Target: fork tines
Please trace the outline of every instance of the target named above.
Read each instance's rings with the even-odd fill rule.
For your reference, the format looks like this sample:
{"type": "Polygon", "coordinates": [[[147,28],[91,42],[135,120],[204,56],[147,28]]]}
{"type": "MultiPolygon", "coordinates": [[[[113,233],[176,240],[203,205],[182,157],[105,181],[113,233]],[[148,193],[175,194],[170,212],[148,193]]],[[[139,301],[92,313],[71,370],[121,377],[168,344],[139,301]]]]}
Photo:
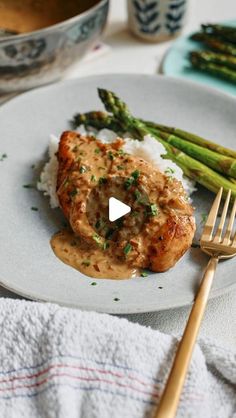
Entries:
{"type": "Polygon", "coordinates": [[[203,230],[202,236],[200,242],[202,248],[206,247],[213,250],[213,249],[222,251],[223,250],[227,251],[228,249],[229,257],[232,252],[232,249],[235,253],[236,245],[236,237],[233,237],[233,233],[234,223],[236,212],[236,199],[235,199],[230,215],[229,220],[224,234],[222,238],[222,236],[225,223],[228,211],[231,195],[231,190],[228,191],[219,224],[213,237],[213,232],[215,227],[218,213],[222,197],[223,191],[221,187],[215,199],[209,214],[203,230]]]}

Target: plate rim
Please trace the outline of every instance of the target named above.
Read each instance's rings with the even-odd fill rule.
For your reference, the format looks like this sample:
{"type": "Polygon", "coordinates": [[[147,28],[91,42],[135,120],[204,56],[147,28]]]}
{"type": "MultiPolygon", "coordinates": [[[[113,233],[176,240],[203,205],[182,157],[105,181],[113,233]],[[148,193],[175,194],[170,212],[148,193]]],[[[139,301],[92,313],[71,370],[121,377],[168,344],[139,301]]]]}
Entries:
{"type": "MultiPolygon", "coordinates": [[[[63,81],[35,89],[22,93],[6,102],[0,107],[0,115],[1,117],[2,108],[4,110],[25,98],[37,96],[39,94],[43,94],[49,90],[52,91],[63,85],[72,85],[85,80],[99,79],[100,78],[104,80],[104,75],[107,78],[112,78],[117,77],[122,78],[143,77],[155,80],[158,79],[165,83],[171,83],[179,85],[190,85],[194,87],[194,89],[201,90],[220,98],[230,100],[235,106],[236,100],[234,96],[226,92],[218,90],[208,86],[202,85],[194,81],[190,80],[181,79],[177,77],[172,77],[154,74],[118,73],[111,73],[109,74],[103,74],[81,77],[63,81]]],[[[151,312],[173,309],[191,305],[192,301],[186,299],[186,302],[172,303],[163,307],[155,306],[151,305],[147,310],[147,307],[120,307],[116,305],[112,309],[106,308],[104,309],[100,306],[90,306],[82,303],[76,304],[68,302],[61,302],[50,297],[43,296],[43,298],[21,289],[16,286],[13,288],[9,285],[9,281],[6,283],[4,279],[0,278],[0,285],[19,296],[25,297],[34,301],[49,303],[55,303],[59,305],[89,311],[94,310],[98,312],[116,314],[129,314],[151,312]]],[[[225,287],[211,291],[210,299],[214,298],[229,292],[236,288],[236,282],[225,287]]],[[[200,274],[199,281],[203,272],[203,270],[200,274]]]]}

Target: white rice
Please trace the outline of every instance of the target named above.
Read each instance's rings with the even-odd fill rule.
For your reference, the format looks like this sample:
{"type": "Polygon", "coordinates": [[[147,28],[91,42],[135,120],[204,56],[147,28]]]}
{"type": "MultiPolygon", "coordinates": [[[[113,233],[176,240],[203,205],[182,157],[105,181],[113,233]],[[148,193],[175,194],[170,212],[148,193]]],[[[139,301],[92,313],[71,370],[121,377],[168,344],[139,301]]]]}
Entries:
{"type": "Polygon", "coordinates": [[[59,203],[58,198],[56,192],[57,174],[58,170],[58,163],[56,155],[58,148],[59,139],[54,135],[50,135],[49,148],[49,161],[45,164],[41,173],[40,178],[37,184],[37,189],[43,192],[45,196],[49,196],[50,200],[50,204],[53,209],[59,207],[59,203]]]}
{"type": "MultiPolygon", "coordinates": [[[[170,175],[182,182],[184,188],[189,196],[196,190],[195,186],[195,182],[185,177],[180,167],[170,160],[161,158],[161,155],[167,154],[163,145],[150,135],[146,135],[143,142],[128,137],[124,138],[125,144],[122,149],[128,153],[141,158],[151,163],[155,167],[167,175],[170,175]]],[[[41,173],[39,182],[37,184],[37,188],[50,198],[50,204],[52,208],[59,207],[59,204],[56,192],[56,188],[58,165],[57,159],[55,155],[58,149],[58,145],[59,139],[55,136],[51,134],[49,145],[49,160],[45,165],[41,173]]],[[[94,129],[93,132],[100,141],[104,143],[112,143],[117,137],[116,133],[107,129],[103,129],[97,133],[94,129]]],[[[88,132],[82,124],[77,130],[80,134],[87,135],[88,132]]]]}

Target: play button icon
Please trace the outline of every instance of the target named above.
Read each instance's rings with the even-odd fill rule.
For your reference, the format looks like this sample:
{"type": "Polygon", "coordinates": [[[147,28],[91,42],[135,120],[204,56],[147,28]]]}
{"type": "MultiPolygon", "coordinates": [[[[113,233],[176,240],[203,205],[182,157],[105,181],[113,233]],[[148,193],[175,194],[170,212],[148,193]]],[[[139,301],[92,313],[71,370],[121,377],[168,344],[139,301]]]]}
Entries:
{"type": "Polygon", "coordinates": [[[127,214],[131,211],[131,207],[127,205],[119,200],[113,197],[110,197],[109,200],[109,221],[112,222],[116,221],[117,220],[127,214]]]}
{"type": "Polygon", "coordinates": [[[143,186],[134,182],[130,185],[130,178],[115,176],[110,176],[97,182],[89,193],[86,203],[86,214],[89,224],[93,228],[95,236],[103,237],[107,241],[119,242],[125,240],[130,240],[140,232],[148,219],[150,212],[150,202],[143,186]]]}

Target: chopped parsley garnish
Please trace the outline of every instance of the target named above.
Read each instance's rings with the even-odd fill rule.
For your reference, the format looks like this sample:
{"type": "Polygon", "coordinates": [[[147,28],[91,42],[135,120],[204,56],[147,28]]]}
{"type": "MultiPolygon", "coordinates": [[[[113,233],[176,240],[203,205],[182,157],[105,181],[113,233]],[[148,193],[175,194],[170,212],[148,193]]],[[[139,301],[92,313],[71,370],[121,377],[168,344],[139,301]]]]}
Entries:
{"type": "Polygon", "coordinates": [[[175,170],[170,167],[167,167],[165,171],[165,174],[170,175],[174,174],[175,172],[175,170]]]}
{"type": "Polygon", "coordinates": [[[98,169],[103,170],[105,170],[105,167],[100,166],[99,168],[98,166],[98,169]]]}
{"type": "Polygon", "coordinates": [[[81,174],[86,172],[87,170],[88,169],[84,166],[81,166],[79,169],[79,171],[81,174]]]}
{"type": "Polygon", "coordinates": [[[131,173],[131,175],[136,181],[140,175],[140,171],[139,170],[135,170],[135,171],[131,173]]]}
{"type": "Polygon", "coordinates": [[[107,182],[107,178],[103,177],[100,177],[99,179],[99,183],[100,185],[108,183],[107,182]]]}
{"type": "Polygon", "coordinates": [[[140,174],[140,171],[139,170],[135,170],[135,171],[131,173],[131,177],[127,178],[124,183],[124,186],[126,190],[129,190],[132,185],[136,184],[138,178],[140,174]]]}
{"type": "Polygon", "coordinates": [[[34,188],[34,185],[30,184],[26,184],[22,186],[22,187],[27,189],[34,188]]]}
{"type": "Polygon", "coordinates": [[[144,271],[141,273],[141,277],[147,277],[148,275],[148,273],[144,271]]]}
{"type": "Polygon", "coordinates": [[[126,190],[131,189],[129,188],[133,185],[134,181],[134,178],[130,177],[131,178],[127,178],[124,183],[124,187],[126,190]]]}
{"type": "Polygon", "coordinates": [[[107,239],[110,239],[115,231],[115,229],[109,228],[105,235],[106,240],[107,239]]]}
{"type": "Polygon", "coordinates": [[[136,189],[134,192],[134,195],[137,201],[139,201],[142,195],[141,195],[140,191],[136,189]]]}
{"type": "Polygon", "coordinates": [[[72,149],[72,152],[77,152],[78,150],[78,146],[77,145],[73,147],[75,148],[72,149]]]}
{"type": "Polygon", "coordinates": [[[99,154],[101,150],[99,149],[101,148],[96,148],[94,151],[95,154],[99,154]]]}
{"type": "Polygon", "coordinates": [[[69,184],[69,180],[66,178],[63,183],[63,187],[67,187],[69,184]]]}
{"type": "Polygon", "coordinates": [[[158,209],[156,204],[152,204],[149,206],[148,213],[150,216],[156,216],[158,213],[158,209]]]}
{"type": "Polygon", "coordinates": [[[91,285],[94,286],[98,284],[96,282],[92,282],[91,285]]]}
{"type": "Polygon", "coordinates": [[[36,207],[31,207],[31,210],[34,211],[38,211],[38,208],[36,207]]]}
{"type": "Polygon", "coordinates": [[[3,160],[7,158],[7,154],[5,153],[4,152],[0,158],[0,161],[5,161],[3,160]]]}
{"type": "Polygon", "coordinates": [[[92,175],[91,177],[91,181],[95,182],[97,180],[95,175],[92,175]]]}
{"type": "Polygon", "coordinates": [[[134,192],[134,196],[135,196],[137,202],[143,205],[148,205],[148,200],[146,196],[141,194],[139,190],[136,189],[134,192]]]}
{"type": "Polygon", "coordinates": [[[118,151],[118,155],[121,156],[121,155],[125,155],[125,153],[123,149],[119,149],[118,151]]]}
{"type": "Polygon", "coordinates": [[[101,220],[99,220],[101,219],[97,220],[95,224],[95,228],[98,229],[101,227],[101,220]]]}
{"type": "Polygon", "coordinates": [[[202,213],[201,216],[201,223],[205,224],[204,223],[206,222],[208,215],[206,213],[202,213]]]}
{"type": "Polygon", "coordinates": [[[109,244],[108,242],[104,242],[103,247],[103,249],[104,251],[108,249],[110,245],[109,244]]]}
{"type": "Polygon", "coordinates": [[[76,196],[78,192],[78,190],[76,189],[74,189],[69,192],[69,196],[72,198],[76,196]]]}
{"type": "Polygon", "coordinates": [[[110,150],[108,153],[108,157],[112,162],[114,160],[114,156],[112,152],[110,150]]]}
{"type": "Polygon", "coordinates": [[[128,254],[133,248],[131,244],[129,243],[128,242],[124,248],[124,250],[123,250],[125,255],[129,255],[128,254]]]}
{"type": "Polygon", "coordinates": [[[84,260],[82,263],[82,265],[88,267],[90,264],[90,260],[84,260]]]}
{"type": "Polygon", "coordinates": [[[94,234],[92,238],[93,238],[94,241],[98,244],[100,244],[101,237],[97,234],[94,234]]]}
{"type": "Polygon", "coordinates": [[[118,165],[117,168],[119,170],[124,170],[124,166],[120,165],[118,165]]]}
{"type": "Polygon", "coordinates": [[[98,229],[102,228],[104,225],[104,221],[102,219],[98,219],[95,224],[95,228],[98,229]]]}
{"type": "Polygon", "coordinates": [[[112,299],[115,301],[119,301],[120,299],[116,297],[117,298],[112,299]]]}
{"type": "Polygon", "coordinates": [[[138,211],[131,211],[131,216],[133,217],[137,217],[139,213],[138,211]]]}

